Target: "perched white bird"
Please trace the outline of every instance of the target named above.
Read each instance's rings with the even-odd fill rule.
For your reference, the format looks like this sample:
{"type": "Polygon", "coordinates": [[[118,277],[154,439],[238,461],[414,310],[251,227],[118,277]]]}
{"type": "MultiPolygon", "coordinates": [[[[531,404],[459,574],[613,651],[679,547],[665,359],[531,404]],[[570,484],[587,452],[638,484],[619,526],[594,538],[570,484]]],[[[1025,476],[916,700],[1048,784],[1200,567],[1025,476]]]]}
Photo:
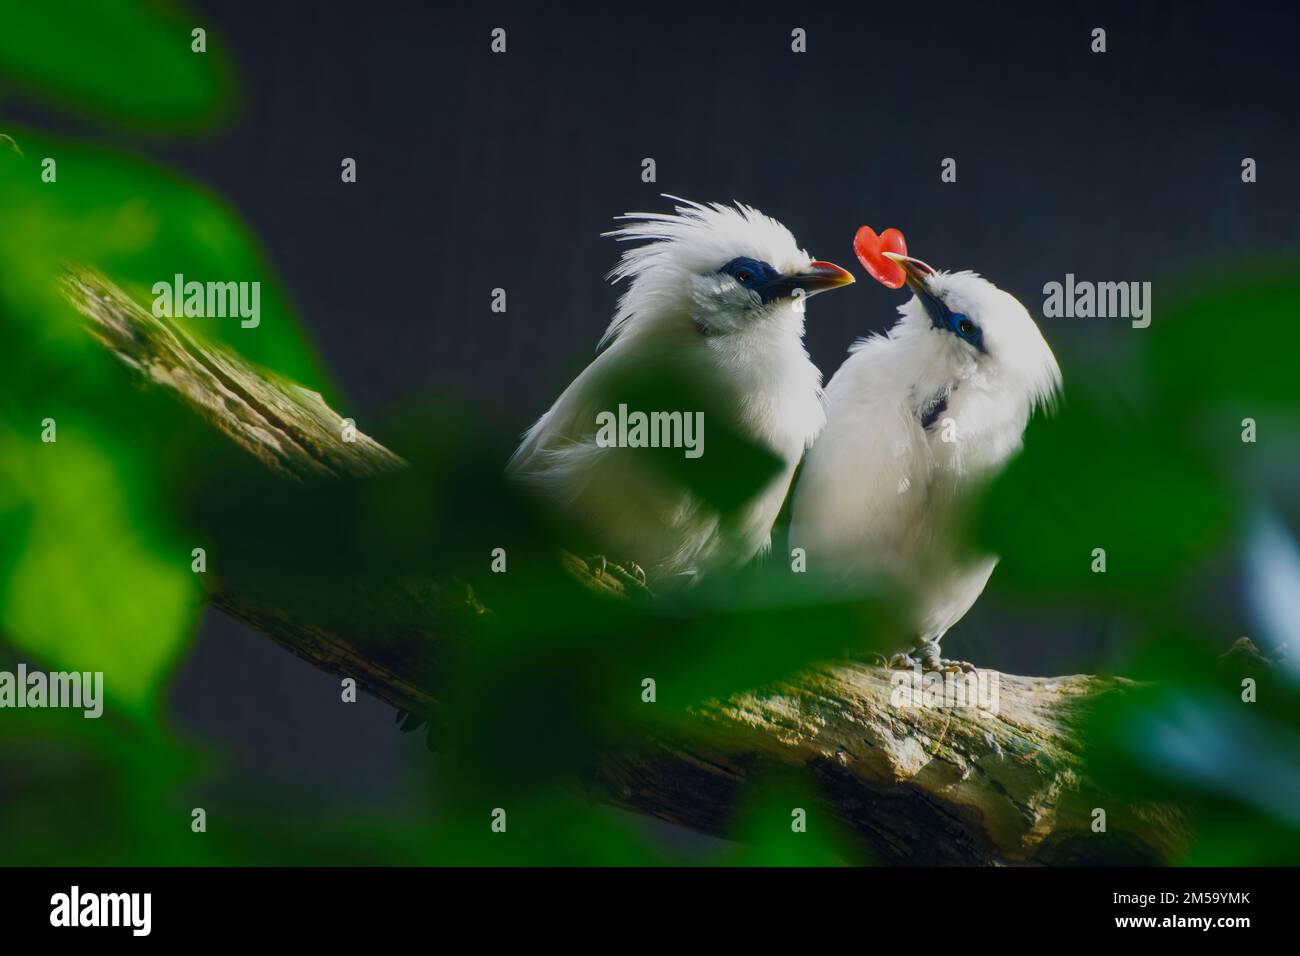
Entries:
{"type": "MultiPolygon", "coordinates": [[[[854,282],[851,274],[836,265],[811,259],[784,225],[746,205],[699,204],[669,197],[677,203],[673,214],[636,213],[618,217],[628,224],[606,235],[642,243],[626,251],[609,278],[630,281],[600,345],[603,349],[524,436],[508,467],[512,475],[542,492],[583,527],[611,560],[638,562],[654,579],[737,567],[770,546],[770,534],[797,465],[825,422],[819,370],[813,365],[802,343],[805,297],[854,282]],[[615,400],[621,383],[642,374],[658,375],[666,370],[677,381],[699,386],[689,401],[707,395],[708,413],[700,423],[705,431],[722,429],[772,451],[782,465],[751,499],[723,514],[666,474],[652,456],[665,454],[661,449],[614,447],[601,439],[601,422],[618,412],[615,400]]],[[[681,414],[689,427],[700,407],[632,410],[681,414]]],[[[688,455],[682,467],[698,466],[688,455]]],[[[707,441],[697,450],[709,457],[707,441]]]]}
{"type": "MultiPolygon", "coordinates": [[[[1030,314],[1016,298],[972,272],[940,272],[904,254],[885,252],[885,256],[902,266],[913,297],[899,309],[902,318],[886,333],[857,341],[826,389],[828,423],[806,459],[794,496],[790,544],[806,550],[809,573],[820,570],[853,587],[873,582],[896,588],[908,598],[919,661],[926,667],[969,669],[970,665],[940,657],[939,639],[968,611],[983,590],[998,559],[962,546],[965,514],[973,487],[996,473],[1021,446],[1024,428],[1035,406],[1050,405],[1061,385],[1056,359],[1030,314]]],[[[913,667],[914,656],[900,653],[890,663],[913,667]]]]}

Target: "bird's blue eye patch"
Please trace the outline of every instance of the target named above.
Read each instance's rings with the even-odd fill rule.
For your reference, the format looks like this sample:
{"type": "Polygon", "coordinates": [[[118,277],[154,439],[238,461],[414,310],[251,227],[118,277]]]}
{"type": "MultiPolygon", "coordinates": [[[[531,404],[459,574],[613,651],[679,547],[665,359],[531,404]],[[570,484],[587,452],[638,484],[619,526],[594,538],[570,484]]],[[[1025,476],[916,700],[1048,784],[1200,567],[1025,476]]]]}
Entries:
{"type": "Polygon", "coordinates": [[[769,264],[765,262],[746,257],[737,257],[726,264],[720,269],[720,273],[731,276],[743,287],[755,290],[779,276],[779,272],[769,264]]]}
{"type": "Polygon", "coordinates": [[[982,329],[965,314],[951,311],[948,316],[949,328],[960,337],[967,341],[979,351],[984,352],[982,329]]]}

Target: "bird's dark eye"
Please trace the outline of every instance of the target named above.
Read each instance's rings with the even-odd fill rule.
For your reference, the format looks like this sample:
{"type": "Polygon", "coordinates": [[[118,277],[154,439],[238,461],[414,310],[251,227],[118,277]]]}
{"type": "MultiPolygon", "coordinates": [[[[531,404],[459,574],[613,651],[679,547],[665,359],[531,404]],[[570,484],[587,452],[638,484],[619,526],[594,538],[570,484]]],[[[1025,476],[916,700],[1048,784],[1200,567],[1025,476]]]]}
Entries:
{"type": "Polygon", "coordinates": [[[761,293],[764,283],[776,275],[776,271],[768,263],[746,257],[737,257],[724,265],[719,271],[721,274],[729,276],[740,286],[750,291],[757,291],[761,293]]]}
{"type": "Polygon", "coordinates": [[[958,330],[962,335],[967,336],[971,335],[975,330],[975,325],[969,318],[962,316],[958,322],[958,330]]]}

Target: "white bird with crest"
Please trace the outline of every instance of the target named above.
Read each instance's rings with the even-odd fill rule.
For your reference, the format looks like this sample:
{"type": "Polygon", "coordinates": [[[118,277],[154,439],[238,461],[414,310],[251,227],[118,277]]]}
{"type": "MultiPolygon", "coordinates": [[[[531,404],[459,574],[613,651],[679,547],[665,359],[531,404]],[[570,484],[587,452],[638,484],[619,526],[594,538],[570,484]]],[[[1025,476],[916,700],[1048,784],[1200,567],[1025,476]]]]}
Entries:
{"type": "Polygon", "coordinates": [[[771,529],[785,499],[794,470],[825,422],[820,375],[803,346],[805,298],[853,282],[851,274],[836,265],[811,259],[784,225],[746,205],[699,204],[670,197],[678,204],[672,214],[640,213],[619,217],[627,223],[608,236],[641,243],[625,252],[610,278],[629,281],[596,357],[524,436],[508,467],[513,477],[538,490],[581,526],[611,560],[639,562],[654,580],[736,568],[769,547],[771,529]],[[599,440],[599,416],[613,414],[620,384],[646,374],[698,385],[694,398],[707,393],[709,413],[703,423],[711,432],[726,431],[771,452],[780,463],[751,497],[724,513],[655,466],[656,449],[613,447],[599,440]]]}
{"type": "Polygon", "coordinates": [[[884,284],[897,289],[905,283],[914,294],[899,310],[901,317],[887,333],[859,340],[826,388],[828,423],[807,457],[794,494],[790,544],[805,549],[810,574],[818,570],[850,586],[886,585],[908,597],[916,653],[894,655],[892,665],[970,670],[971,664],[940,657],[940,639],[969,609],[983,591],[998,559],[964,546],[965,521],[974,489],[997,473],[1021,447],[1024,429],[1034,408],[1052,403],[1062,381],[1055,357],[1030,314],[1016,298],[973,272],[943,272],[907,255],[902,233],[861,228],[854,245],[866,270],[884,284]]]}

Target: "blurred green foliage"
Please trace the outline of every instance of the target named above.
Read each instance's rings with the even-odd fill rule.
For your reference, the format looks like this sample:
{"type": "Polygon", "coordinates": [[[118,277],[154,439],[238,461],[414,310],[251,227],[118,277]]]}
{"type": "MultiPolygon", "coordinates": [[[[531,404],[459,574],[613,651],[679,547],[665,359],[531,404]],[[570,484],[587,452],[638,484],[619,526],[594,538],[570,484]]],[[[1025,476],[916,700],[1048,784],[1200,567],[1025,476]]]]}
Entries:
{"type": "Polygon", "coordinates": [[[1277,556],[1277,536],[1296,546],[1283,517],[1300,518],[1300,387],[1300,348],[1292,331],[1300,314],[1300,271],[1293,261],[1277,260],[1181,278],[1150,329],[1134,334],[1134,363],[1121,358],[1114,368],[1066,368],[1066,405],[1055,419],[1034,421],[1026,436],[1026,448],[989,492],[980,519],[980,538],[1002,557],[989,589],[1016,603],[1047,604],[1055,614],[1102,610],[1131,637],[1118,673],[1146,683],[1138,689],[1102,697],[1081,730],[1092,780],[1113,812],[1148,800],[1178,806],[1187,812],[1193,841],[1183,863],[1198,865],[1294,864],[1300,851],[1300,689],[1294,664],[1300,620],[1264,622],[1261,584],[1268,578],[1268,596],[1300,595],[1300,573],[1277,556]],[[1274,664],[1224,652],[1240,634],[1251,635],[1274,664]],[[1270,552],[1250,532],[1262,510],[1276,515],[1270,552]],[[1106,573],[1094,573],[1092,553],[1099,547],[1106,552],[1106,573]],[[1119,380],[1136,369],[1140,388],[1119,380]],[[1292,662],[1276,660],[1289,649],[1292,662]]]}
{"type": "Polygon", "coordinates": [[[0,77],[18,85],[22,92],[87,116],[153,132],[190,132],[210,127],[230,111],[233,76],[221,43],[211,36],[203,54],[193,51],[192,29],[210,27],[181,4],[104,0],[88,3],[77,0],[5,0],[0,3],[0,77]]]}
{"type": "Polygon", "coordinates": [[[1200,560],[1226,539],[1236,515],[1236,503],[1218,473],[1206,469],[1166,423],[1137,410],[1111,411],[1089,394],[1087,385],[1070,385],[1066,407],[1054,419],[1037,418],[1026,432],[1026,453],[1014,460],[990,492],[981,515],[982,538],[1001,559],[997,573],[999,587],[1041,601],[1082,600],[1095,607],[1142,601],[1179,585],[1200,560]],[[1092,551],[1105,550],[1106,573],[1094,573],[1092,551]]]}
{"type": "MultiPolygon", "coordinates": [[[[172,484],[206,454],[202,439],[184,433],[176,408],[142,399],[63,297],[60,282],[66,264],[92,263],[149,304],[148,287],[179,272],[196,279],[261,281],[263,318],[257,330],[220,320],[195,321],[199,332],[299,381],[326,388],[319,363],[257,244],[232,210],[205,189],[151,162],[82,139],[55,135],[0,121],[0,360],[0,626],[8,668],[104,671],[105,718],[85,721],[79,712],[5,710],[0,718],[0,836],[5,862],[137,862],[202,860],[208,851],[188,837],[188,827],[158,827],[160,805],[176,804],[181,767],[193,764],[164,722],[167,678],[192,639],[200,593],[190,562],[195,530],[185,525],[172,484]]],[[[6,98],[21,93],[107,124],[180,137],[211,129],[232,109],[232,77],[219,43],[200,55],[190,49],[195,17],[180,6],[125,2],[4,4],[0,16],[0,78],[6,98]]]]}
{"type": "Polygon", "coordinates": [[[0,628],[26,651],[55,670],[103,671],[110,702],[140,719],[157,720],[164,678],[180,651],[179,637],[189,632],[197,604],[196,583],[185,559],[188,550],[172,536],[155,530],[154,502],[130,499],[149,483],[126,470],[141,463],[111,459],[112,439],[72,432],[66,421],[61,443],[45,445],[0,425],[0,458],[19,500],[8,502],[0,518],[8,566],[0,596],[0,628]]]}
{"type": "Polygon", "coordinates": [[[854,835],[839,821],[820,810],[817,789],[806,776],[787,774],[772,774],[746,794],[737,807],[734,849],[721,861],[729,865],[775,867],[862,865],[869,862],[854,835]]]}
{"type": "MultiPolygon", "coordinates": [[[[120,368],[87,333],[83,318],[70,309],[59,284],[66,264],[92,263],[149,304],[151,285],[181,272],[190,278],[261,282],[264,319],[256,330],[223,319],[195,319],[195,330],[289,376],[323,388],[319,363],[254,240],[232,210],[201,187],[152,163],[114,149],[5,124],[0,147],[0,330],[8,346],[0,355],[0,473],[3,627],[9,641],[48,666],[104,670],[113,703],[140,721],[158,721],[166,672],[179,658],[192,630],[198,598],[197,577],[190,571],[190,534],[176,518],[166,469],[191,467],[198,449],[178,438],[173,410],[131,396],[120,368]]],[[[55,4],[7,4],[0,39],[0,70],[28,89],[107,121],[184,134],[214,124],[229,104],[231,85],[221,49],[198,55],[190,50],[190,17],[181,9],[123,2],[55,4]]]]}
{"type": "Polygon", "coordinates": [[[0,149],[0,253],[5,261],[4,302],[14,325],[22,324],[37,343],[72,351],[95,347],[71,318],[53,279],[66,263],[92,263],[146,305],[152,305],[155,282],[172,283],[176,273],[188,280],[261,283],[261,320],[256,328],[242,328],[237,318],[187,317],[187,326],[251,360],[328,394],[331,390],[316,355],[254,237],[232,209],[206,189],[150,161],[114,150],[7,124],[5,130],[23,150],[0,149]],[[55,182],[43,180],[45,158],[54,160],[55,182]]]}
{"type": "Polygon", "coordinates": [[[1239,657],[1217,658],[1223,648],[1191,624],[1157,629],[1136,649],[1126,673],[1148,683],[1132,692],[1104,697],[1087,723],[1090,771],[1112,806],[1152,800],[1178,806],[1187,813],[1194,839],[1183,862],[1192,865],[1293,865],[1300,854],[1300,685],[1281,668],[1239,657]]]}

